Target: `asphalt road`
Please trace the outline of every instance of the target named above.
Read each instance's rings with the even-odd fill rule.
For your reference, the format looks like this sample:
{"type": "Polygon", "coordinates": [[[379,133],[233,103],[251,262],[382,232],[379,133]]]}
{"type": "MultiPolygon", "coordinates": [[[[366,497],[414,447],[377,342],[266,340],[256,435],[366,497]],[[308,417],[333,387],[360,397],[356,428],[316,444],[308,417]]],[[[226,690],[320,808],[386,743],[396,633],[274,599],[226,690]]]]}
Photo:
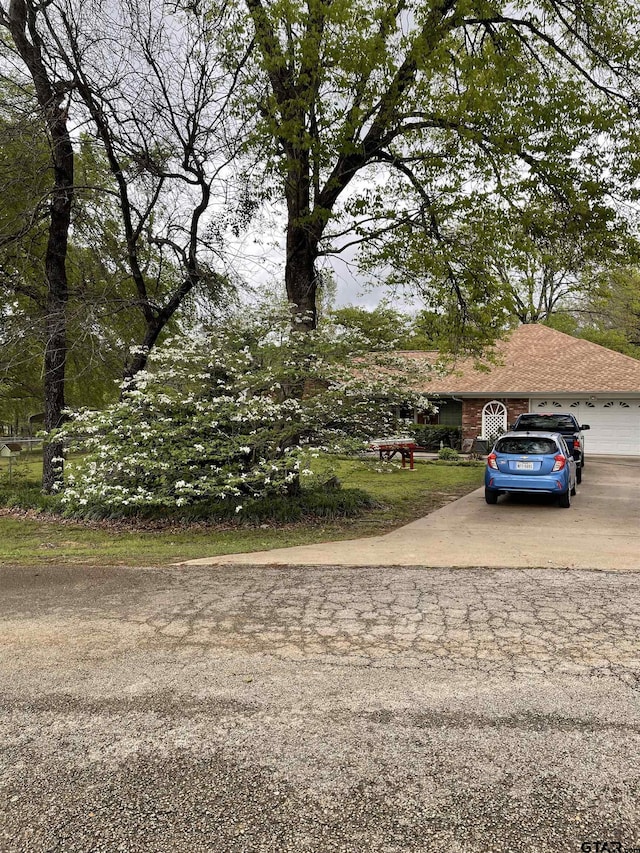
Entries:
{"type": "Polygon", "coordinates": [[[640,576],[637,572],[361,567],[282,568],[245,566],[150,569],[0,568],[0,849],[4,853],[56,851],[264,853],[434,851],[549,851],[612,850],[640,849],[640,576]]]}

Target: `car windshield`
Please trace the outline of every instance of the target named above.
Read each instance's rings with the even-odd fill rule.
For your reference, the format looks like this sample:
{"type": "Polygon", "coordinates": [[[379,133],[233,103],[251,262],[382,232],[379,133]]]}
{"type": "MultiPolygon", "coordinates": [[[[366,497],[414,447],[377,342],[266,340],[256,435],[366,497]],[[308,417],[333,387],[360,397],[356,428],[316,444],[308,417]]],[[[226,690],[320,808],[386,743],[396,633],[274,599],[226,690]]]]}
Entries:
{"type": "Polygon", "coordinates": [[[519,428],[524,426],[528,429],[542,431],[575,430],[575,424],[571,416],[559,414],[536,414],[534,415],[522,415],[518,423],[519,428]]]}
{"type": "Polygon", "coordinates": [[[498,441],[495,449],[497,453],[514,454],[524,454],[528,455],[541,454],[548,454],[557,452],[558,448],[554,440],[549,438],[539,437],[526,437],[506,437],[498,441]]]}

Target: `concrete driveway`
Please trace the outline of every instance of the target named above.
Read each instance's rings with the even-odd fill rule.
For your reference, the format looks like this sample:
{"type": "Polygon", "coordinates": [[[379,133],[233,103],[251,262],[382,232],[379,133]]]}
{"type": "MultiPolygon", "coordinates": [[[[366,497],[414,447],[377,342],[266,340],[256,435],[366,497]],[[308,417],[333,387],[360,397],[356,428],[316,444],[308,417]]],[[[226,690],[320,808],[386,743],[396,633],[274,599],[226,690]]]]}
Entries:
{"type": "Polygon", "coordinates": [[[268,565],[332,565],[336,566],[393,565],[438,567],[531,567],[624,570],[640,570],[640,459],[627,457],[591,457],[585,468],[583,481],[569,509],[560,509],[555,502],[541,496],[501,497],[497,506],[488,506],[484,500],[484,489],[480,489],[425,517],[383,536],[208,558],[190,561],[192,565],[237,564],[268,565]]]}

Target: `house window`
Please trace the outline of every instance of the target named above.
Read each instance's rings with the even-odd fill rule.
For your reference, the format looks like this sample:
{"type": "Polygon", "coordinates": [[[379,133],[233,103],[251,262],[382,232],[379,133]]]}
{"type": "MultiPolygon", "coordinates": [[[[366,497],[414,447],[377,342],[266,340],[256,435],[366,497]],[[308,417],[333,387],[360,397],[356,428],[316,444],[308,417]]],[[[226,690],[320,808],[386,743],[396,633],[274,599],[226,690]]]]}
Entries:
{"type": "Polygon", "coordinates": [[[537,403],[537,408],[542,408],[546,409],[552,407],[558,409],[563,409],[563,404],[557,401],[541,401],[537,403]]]}
{"type": "Polygon", "coordinates": [[[457,427],[461,427],[462,423],[462,402],[458,400],[444,400],[439,403],[438,421],[439,425],[457,427]]]}
{"type": "Polygon", "coordinates": [[[489,440],[493,440],[497,435],[506,430],[507,424],[507,408],[503,403],[494,400],[488,403],[483,407],[482,414],[482,438],[489,440]]]}
{"type": "Polygon", "coordinates": [[[417,422],[416,415],[416,411],[414,407],[410,407],[405,404],[397,409],[397,414],[399,418],[413,422],[417,422]]]}
{"type": "Polygon", "coordinates": [[[462,423],[462,402],[458,400],[448,399],[440,399],[434,398],[433,402],[437,407],[439,411],[430,413],[420,412],[418,415],[418,423],[423,424],[446,426],[461,428],[462,423]]]}

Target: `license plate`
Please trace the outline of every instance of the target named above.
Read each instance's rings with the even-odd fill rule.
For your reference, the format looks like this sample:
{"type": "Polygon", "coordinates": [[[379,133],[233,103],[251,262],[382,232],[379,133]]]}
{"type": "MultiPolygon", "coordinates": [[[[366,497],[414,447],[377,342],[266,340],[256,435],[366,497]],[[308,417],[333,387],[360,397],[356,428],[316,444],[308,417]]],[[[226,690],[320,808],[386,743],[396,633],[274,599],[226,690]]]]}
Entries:
{"type": "Polygon", "coordinates": [[[516,461],[516,470],[534,470],[534,463],[531,461],[516,461]]]}

